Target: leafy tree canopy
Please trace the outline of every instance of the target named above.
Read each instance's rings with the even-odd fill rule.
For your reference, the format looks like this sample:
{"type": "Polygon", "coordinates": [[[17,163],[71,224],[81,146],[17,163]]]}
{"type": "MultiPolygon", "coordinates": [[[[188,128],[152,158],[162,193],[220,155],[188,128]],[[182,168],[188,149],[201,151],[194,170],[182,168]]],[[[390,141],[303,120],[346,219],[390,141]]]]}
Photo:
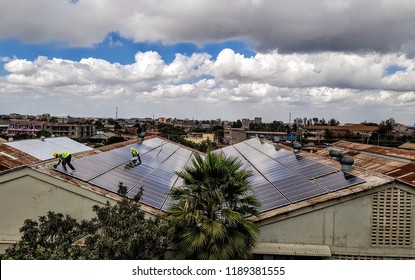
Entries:
{"type": "Polygon", "coordinates": [[[141,198],[141,193],[133,200],[126,198],[126,189],[120,182],[119,189],[123,199],[114,205],[108,203],[103,206],[94,206],[92,210],[96,213],[96,217],[88,221],[84,220],[80,222],[70,216],[52,212],[48,212],[46,216],[41,216],[38,221],[27,219],[20,230],[22,234],[21,241],[7,249],[4,255],[0,255],[1,259],[35,259],[46,260],[81,259],[113,260],[132,259],[162,259],[167,249],[167,224],[163,218],[147,218],[137,202],[141,198]]]}
{"type": "Polygon", "coordinates": [[[253,195],[248,179],[252,176],[252,172],[241,169],[242,164],[237,158],[227,157],[221,153],[209,152],[204,160],[196,153],[192,165],[185,168],[184,172],[176,173],[184,180],[184,185],[178,188],[174,188],[171,193],[172,199],[177,202],[169,208],[168,213],[170,224],[170,236],[175,256],[186,259],[246,259],[255,245],[256,237],[259,232],[258,226],[251,221],[246,219],[247,215],[256,215],[259,203],[253,195]]]}

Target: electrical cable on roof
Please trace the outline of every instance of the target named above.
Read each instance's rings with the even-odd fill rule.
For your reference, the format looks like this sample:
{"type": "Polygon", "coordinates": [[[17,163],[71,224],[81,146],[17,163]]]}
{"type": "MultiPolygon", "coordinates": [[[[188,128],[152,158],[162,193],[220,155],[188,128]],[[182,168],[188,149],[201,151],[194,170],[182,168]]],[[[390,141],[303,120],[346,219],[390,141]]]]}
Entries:
{"type": "Polygon", "coordinates": [[[163,148],[163,145],[168,142],[165,140],[161,143],[161,148],[159,152],[157,153],[156,157],[158,157],[163,148]]]}

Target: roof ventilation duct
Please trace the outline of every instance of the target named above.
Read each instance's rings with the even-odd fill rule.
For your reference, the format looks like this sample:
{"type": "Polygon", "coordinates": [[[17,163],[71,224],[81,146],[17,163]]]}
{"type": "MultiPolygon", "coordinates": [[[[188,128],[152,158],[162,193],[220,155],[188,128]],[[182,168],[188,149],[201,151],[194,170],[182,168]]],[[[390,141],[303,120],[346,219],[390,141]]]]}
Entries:
{"type": "Polygon", "coordinates": [[[294,152],[295,154],[299,153],[300,149],[301,151],[302,145],[300,143],[296,142],[294,142],[292,147],[293,147],[294,152]]]}
{"type": "Polygon", "coordinates": [[[341,156],[341,152],[337,150],[330,150],[329,154],[331,158],[337,161],[339,161],[341,156]]]}
{"type": "Polygon", "coordinates": [[[342,172],[346,172],[351,170],[354,163],[354,161],[353,157],[349,156],[341,156],[340,160],[342,172]]]}

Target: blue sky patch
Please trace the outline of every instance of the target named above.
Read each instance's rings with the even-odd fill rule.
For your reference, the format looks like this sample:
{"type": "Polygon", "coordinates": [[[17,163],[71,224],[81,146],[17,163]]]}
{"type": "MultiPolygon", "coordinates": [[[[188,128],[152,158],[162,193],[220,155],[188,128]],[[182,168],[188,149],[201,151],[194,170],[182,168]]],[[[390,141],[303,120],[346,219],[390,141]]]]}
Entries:
{"type": "MultiPolygon", "coordinates": [[[[35,60],[39,56],[45,56],[50,59],[55,58],[65,59],[73,61],[79,61],[84,58],[94,58],[106,60],[111,63],[130,64],[135,62],[135,54],[139,52],[154,51],[160,54],[165,63],[168,64],[174,60],[176,52],[190,57],[193,53],[209,53],[212,57],[212,59],[216,59],[219,53],[225,48],[230,48],[236,53],[240,53],[246,57],[250,57],[256,54],[245,42],[236,40],[227,41],[207,44],[199,48],[196,44],[190,43],[181,43],[169,45],[158,43],[136,43],[131,40],[120,36],[115,32],[110,32],[102,42],[92,47],[72,48],[66,46],[62,43],[26,44],[16,39],[6,39],[0,40],[0,57],[5,57],[23,59],[31,61],[35,60]]],[[[0,75],[8,74],[4,69],[4,62],[1,63],[0,75]]]]}
{"type": "Polygon", "coordinates": [[[387,75],[392,75],[396,73],[397,72],[402,71],[406,71],[406,69],[408,68],[397,65],[391,65],[389,66],[385,69],[386,76],[387,75]]]}

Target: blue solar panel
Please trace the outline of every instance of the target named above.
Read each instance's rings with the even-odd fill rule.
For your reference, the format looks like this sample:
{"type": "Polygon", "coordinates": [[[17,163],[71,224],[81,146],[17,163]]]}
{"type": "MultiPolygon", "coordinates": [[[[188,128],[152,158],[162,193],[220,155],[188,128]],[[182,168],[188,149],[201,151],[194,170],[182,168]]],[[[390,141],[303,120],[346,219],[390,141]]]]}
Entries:
{"type": "Polygon", "coordinates": [[[261,204],[259,211],[261,212],[266,211],[280,207],[290,204],[290,202],[277,190],[269,183],[267,181],[266,183],[259,185],[253,186],[253,190],[254,194],[261,204]]]}
{"type": "Polygon", "coordinates": [[[316,179],[316,182],[325,188],[331,191],[331,192],[359,184],[366,182],[364,179],[355,176],[348,173],[338,172],[339,173],[332,174],[325,177],[316,179]]]}
{"type": "Polygon", "coordinates": [[[292,202],[296,202],[329,192],[327,190],[305,178],[297,176],[294,176],[273,182],[272,182],[274,186],[292,202]]]}
{"type": "MultiPolygon", "coordinates": [[[[168,194],[172,188],[183,185],[183,180],[177,176],[176,172],[181,172],[185,167],[191,165],[194,155],[192,151],[165,140],[157,138],[153,138],[138,144],[133,144],[106,152],[101,152],[94,155],[73,161],[73,165],[78,169],[72,176],[116,193],[120,182],[126,186],[128,191],[127,196],[133,198],[143,187],[142,203],[158,209],[167,210],[172,202],[168,194]],[[130,146],[139,150],[142,164],[132,168],[127,165],[131,158],[130,146]]],[[[241,164],[241,169],[251,170],[254,175],[248,179],[254,194],[261,203],[260,211],[267,211],[333,191],[364,182],[364,180],[346,173],[336,172],[334,168],[314,161],[305,157],[297,156],[292,152],[284,150],[276,150],[273,145],[260,143],[258,139],[251,139],[232,146],[225,147],[214,152],[222,152],[227,156],[237,157],[241,164]]]]}
{"type": "Polygon", "coordinates": [[[127,188],[129,192],[134,188],[138,181],[139,181],[155,169],[144,165],[140,165],[131,169],[125,168],[123,165],[113,170],[111,170],[97,177],[90,181],[91,183],[104,188],[113,192],[117,192],[117,187],[119,182],[122,182],[127,188]]]}

